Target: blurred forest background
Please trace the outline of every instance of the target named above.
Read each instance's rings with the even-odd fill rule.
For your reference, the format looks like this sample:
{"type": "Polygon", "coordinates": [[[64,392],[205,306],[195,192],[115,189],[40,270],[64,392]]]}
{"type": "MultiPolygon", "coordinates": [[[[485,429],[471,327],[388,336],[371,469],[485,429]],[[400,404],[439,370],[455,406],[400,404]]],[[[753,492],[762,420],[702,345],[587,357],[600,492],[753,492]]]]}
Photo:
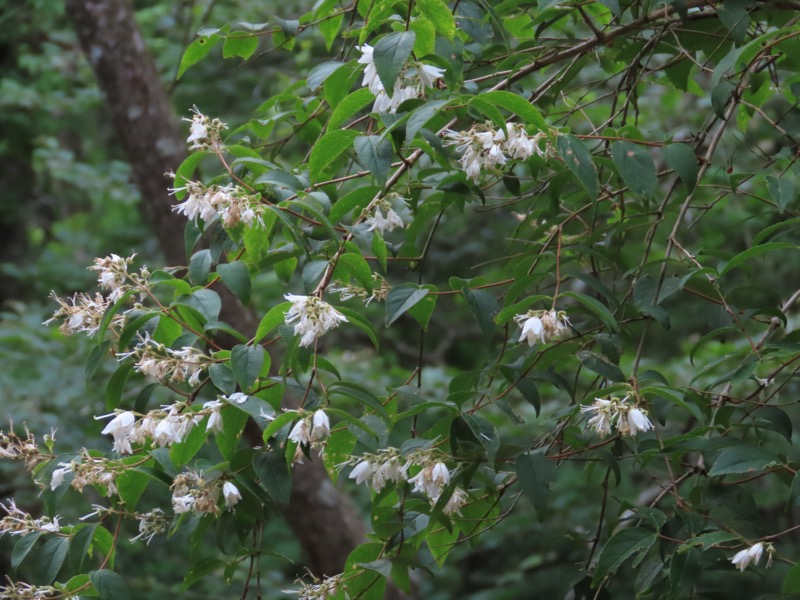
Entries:
{"type": "MultiPolygon", "coordinates": [[[[93,343],[82,336],[64,338],[56,329],[41,326],[55,308],[48,300],[51,290],[62,297],[93,288],[95,276],[85,268],[97,256],[138,254],[145,264],[157,266],[165,263],[158,243],[139,209],[141,200],[111,120],[110,112],[60,0],[0,0],[0,365],[0,421],[41,434],[53,428],[64,448],[101,443],[101,426],[92,416],[103,413],[103,390],[84,378],[84,358],[93,343]]],[[[324,43],[317,38],[300,39],[301,51],[292,55],[275,52],[258,55],[245,65],[223,60],[218,49],[175,82],[181,55],[201,27],[241,21],[257,22],[291,17],[310,7],[311,1],[255,2],[244,0],[180,0],[172,2],[138,0],[132,3],[135,17],[177,115],[186,116],[192,105],[236,127],[268,98],[287,87],[325,55],[324,43]]],[[[544,599],[572,584],[561,580],[560,567],[582,559],[570,554],[570,536],[583,537],[596,516],[602,473],[574,468],[559,478],[546,519],[522,499],[509,516],[474,545],[459,544],[435,579],[420,576],[418,598],[522,599],[534,585],[544,599]]],[[[131,586],[135,598],[192,598],[235,597],[222,579],[205,578],[200,586],[180,590],[190,558],[174,550],[187,546],[184,539],[150,545],[122,544],[117,569],[131,586]]],[[[275,550],[262,574],[264,598],[276,598],[304,570],[307,559],[284,519],[276,517],[265,535],[275,550]]],[[[739,198],[725,211],[714,211],[701,230],[710,249],[724,245],[726,231],[757,231],[770,223],[756,215],[754,198],[739,198]]],[[[440,368],[466,368],[481,355],[479,330],[474,325],[453,344],[459,314],[433,331],[440,368]]],[[[480,227],[492,228],[488,219],[469,232],[451,231],[430,262],[451,275],[467,253],[479,257],[487,240],[480,227]]],[[[787,298],[797,285],[797,264],[770,259],[753,276],[752,293],[787,298]]],[[[648,342],[667,359],[677,349],[682,359],[660,365],[661,372],[675,374],[687,368],[680,329],[695,330],[694,319],[712,323],[713,315],[684,315],[671,331],[654,334],[648,342]]],[[[2,462],[0,466],[0,500],[11,496],[35,514],[39,493],[19,465],[2,462]]],[[[727,140],[721,152],[746,165],[748,154],[775,154],[773,129],[755,129],[727,140]]],[[[645,111],[673,110],[685,122],[692,108],[675,89],[650,89],[642,100],[645,111]]],[[[754,577],[731,582],[730,564],[709,580],[721,597],[755,597],[759,584],[754,577]]],[[[394,362],[387,360],[385,371],[360,373],[366,383],[378,386],[415,353],[414,341],[396,334],[394,362]]],[[[284,288],[257,280],[254,296],[269,306],[283,296],[284,288]]],[[[0,574],[8,571],[13,538],[0,538],[0,574]]],[[[795,107],[782,124],[788,135],[800,135],[800,118],[795,107]]],[[[85,497],[75,494],[73,521],[92,510],[85,497]]],[[[342,359],[358,374],[358,346],[342,359]]],[[[712,344],[704,352],[726,353],[725,344],[712,344]]],[[[693,99],[707,107],[710,99],[699,94],[693,99]]],[[[774,497],[776,513],[783,511],[782,498],[774,497]]],[[[777,565],[774,576],[779,579],[786,565],[777,565]]],[[[796,212],[796,197],[784,208],[796,212]]],[[[435,383],[436,367],[425,373],[435,383]]],[[[100,382],[110,371],[94,375],[100,382]]],[[[795,383],[786,392],[798,392],[795,383]]],[[[674,312],[680,314],[679,298],[674,312]]]]}

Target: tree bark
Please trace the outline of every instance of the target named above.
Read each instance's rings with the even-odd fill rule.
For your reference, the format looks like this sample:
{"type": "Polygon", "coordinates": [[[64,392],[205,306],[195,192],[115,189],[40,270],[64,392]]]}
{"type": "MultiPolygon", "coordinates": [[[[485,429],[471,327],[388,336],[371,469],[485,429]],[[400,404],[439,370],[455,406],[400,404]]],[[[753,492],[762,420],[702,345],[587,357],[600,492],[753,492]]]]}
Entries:
{"type": "MultiPolygon", "coordinates": [[[[169,183],[163,173],[177,168],[186,156],[185,135],[181,133],[168,97],[136,24],[131,8],[125,0],[66,0],[67,13],[77,33],[83,50],[105,95],[116,133],[131,166],[134,181],[142,196],[141,211],[154,232],[168,263],[179,265],[186,264],[183,239],[185,220],[171,211],[172,201],[166,190],[169,183]]],[[[351,550],[364,540],[364,523],[349,499],[333,486],[319,459],[295,469],[291,499],[286,518],[309,558],[311,571],[320,576],[340,573],[351,550]]],[[[253,312],[239,305],[233,296],[220,289],[225,309],[221,318],[246,335],[253,332],[256,321],[253,312]]]]}

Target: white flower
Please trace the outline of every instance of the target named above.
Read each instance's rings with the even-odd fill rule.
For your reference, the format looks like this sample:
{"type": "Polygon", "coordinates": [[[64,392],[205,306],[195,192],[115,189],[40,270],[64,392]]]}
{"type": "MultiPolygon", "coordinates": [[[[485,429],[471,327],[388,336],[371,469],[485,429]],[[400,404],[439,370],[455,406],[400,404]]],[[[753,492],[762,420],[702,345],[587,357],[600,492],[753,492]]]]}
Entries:
{"type": "Polygon", "coordinates": [[[740,551],[730,560],[742,573],[751,562],[757,565],[763,553],[764,548],[763,543],[759,542],[749,548],[740,551]]]}
{"type": "Polygon", "coordinates": [[[362,81],[362,86],[368,87],[373,94],[378,95],[385,92],[384,87],[377,73],[373,55],[374,48],[368,44],[364,44],[357,48],[362,54],[357,63],[365,65],[364,77],[362,81]]]}
{"type": "Polygon", "coordinates": [[[224,400],[230,403],[242,404],[247,401],[248,395],[241,392],[237,392],[227,396],[223,396],[224,400]]]}
{"type": "Polygon", "coordinates": [[[367,483],[374,473],[374,466],[368,461],[361,461],[354,467],[349,476],[349,479],[355,479],[357,484],[367,483]]]}
{"type": "Polygon", "coordinates": [[[562,335],[568,331],[569,322],[564,311],[558,312],[554,310],[544,311],[540,310],[514,316],[514,319],[521,328],[521,335],[518,342],[527,341],[528,345],[532,347],[538,342],[543,343],[549,342],[553,338],[562,335]]]}
{"type": "Polygon", "coordinates": [[[601,437],[605,437],[611,433],[612,417],[616,417],[615,413],[612,413],[611,406],[611,401],[606,399],[596,398],[594,404],[586,406],[581,406],[581,412],[585,413],[592,412],[597,413],[588,422],[588,426],[594,429],[601,437]]]}
{"type": "Polygon", "coordinates": [[[116,415],[114,419],[108,423],[101,433],[104,435],[111,434],[114,439],[114,449],[121,454],[128,453],[132,453],[132,450],[129,437],[133,429],[136,419],[134,413],[130,411],[125,411],[116,415]]]}
{"type": "Polygon", "coordinates": [[[233,483],[226,481],[223,485],[222,491],[226,506],[227,507],[231,507],[238,503],[242,497],[237,487],[233,483]]]}
{"type": "Polygon", "coordinates": [[[443,76],[445,72],[444,69],[430,65],[424,64],[419,64],[417,74],[422,88],[431,88],[435,86],[435,82],[443,76]]]}
{"type": "Polygon", "coordinates": [[[53,491],[59,487],[63,483],[65,475],[73,471],[71,464],[68,464],[64,466],[53,471],[50,486],[51,491],[53,491]]]}
{"type": "Polygon", "coordinates": [[[632,436],[641,431],[645,432],[653,429],[653,425],[646,415],[644,411],[635,407],[631,407],[628,411],[627,417],[629,432],[632,436]]]}
{"type": "Polygon", "coordinates": [[[374,215],[365,222],[370,225],[367,231],[379,231],[382,235],[386,230],[391,231],[398,227],[401,228],[406,227],[402,219],[394,210],[390,208],[387,211],[385,219],[379,208],[376,208],[374,215]]]}
{"type": "Polygon", "coordinates": [[[318,441],[323,439],[330,435],[330,422],[328,416],[323,410],[319,409],[313,414],[312,421],[312,426],[311,437],[312,441],[318,441]]]}
{"type": "Polygon", "coordinates": [[[180,514],[189,512],[193,509],[195,502],[195,497],[190,494],[184,494],[186,495],[173,496],[172,501],[173,509],[176,514],[180,514]]]}
{"type": "Polygon", "coordinates": [[[439,497],[444,487],[449,483],[450,479],[449,471],[444,463],[440,462],[436,462],[427,466],[414,477],[408,480],[408,482],[414,484],[414,491],[421,491],[428,495],[434,503],[439,497]]]}
{"type": "Polygon", "coordinates": [[[303,444],[307,445],[311,443],[311,434],[309,424],[307,419],[303,418],[298,421],[297,422],[289,433],[288,438],[293,441],[299,446],[303,444]]]}
{"type": "Polygon", "coordinates": [[[456,487],[451,496],[441,511],[447,515],[460,514],[461,507],[466,503],[468,498],[466,493],[460,488],[456,487]]]}
{"type": "Polygon", "coordinates": [[[535,345],[537,341],[544,343],[545,342],[544,333],[544,327],[540,318],[535,316],[533,316],[526,319],[521,323],[522,327],[521,335],[519,341],[526,341],[531,347],[535,345]]]}
{"type": "Polygon", "coordinates": [[[191,148],[202,147],[202,142],[204,142],[208,136],[208,131],[207,126],[209,119],[195,108],[193,111],[196,114],[191,118],[190,134],[186,142],[192,144],[191,148]]]}
{"type": "Polygon", "coordinates": [[[292,303],[292,307],[285,313],[285,324],[294,324],[294,335],[301,335],[300,346],[306,347],[311,345],[321,336],[328,331],[337,327],[342,322],[347,322],[347,318],[327,303],[315,296],[305,296],[288,294],[284,297],[292,303]]]}
{"type": "Polygon", "coordinates": [[[213,431],[218,432],[223,432],[223,421],[221,411],[222,406],[223,408],[223,403],[217,400],[204,403],[203,408],[211,411],[206,429],[207,433],[213,431]]]}

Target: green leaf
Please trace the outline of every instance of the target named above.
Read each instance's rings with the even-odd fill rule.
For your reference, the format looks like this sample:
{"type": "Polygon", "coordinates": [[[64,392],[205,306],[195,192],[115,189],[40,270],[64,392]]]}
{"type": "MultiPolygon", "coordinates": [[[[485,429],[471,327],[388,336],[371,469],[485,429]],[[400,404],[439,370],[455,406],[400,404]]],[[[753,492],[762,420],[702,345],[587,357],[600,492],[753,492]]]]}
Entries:
{"type": "Polygon", "coordinates": [[[11,555],[11,566],[14,571],[18,571],[19,567],[35,545],[36,541],[41,537],[42,533],[35,531],[22,536],[14,545],[11,555]]]}
{"type": "Polygon", "coordinates": [[[786,177],[776,178],[772,176],[767,176],[766,179],[768,191],[778,206],[781,212],[785,210],[787,206],[795,200],[797,195],[793,182],[786,177]]]}
{"type": "Polygon", "coordinates": [[[792,481],[789,494],[787,501],[786,508],[787,512],[791,508],[798,506],[800,506],[800,471],[798,471],[793,478],[792,481]]]}
{"type": "Polygon", "coordinates": [[[556,465],[544,455],[543,451],[538,451],[519,455],[516,461],[516,473],[523,491],[533,504],[541,521],[547,503],[547,499],[552,485],[556,477],[556,465]]]}
{"type": "Polygon", "coordinates": [[[362,136],[355,138],[353,144],[354,148],[359,161],[364,168],[372,173],[376,181],[381,188],[385,186],[391,166],[393,151],[392,143],[387,138],[380,136],[362,136]]]}
{"type": "Polygon", "coordinates": [[[223,50],[223,58],[227,59],[238,56],[246,60],[251,57],[258,47],[258,37],[254,35],[249,35],[245,36],[230,36],[225,39],[223,50]]]}
{"type": "Polygon", "coordinates": [[[781,594],[795,595],[800,594],[800,563],[795,563],[788,571],[784,577],[781,588],[781,594]]]}
{"type": "Polygon", "coordinates": [[[603,356],[589,351],[582,351],[577,353],[577,358],[582,362],[585,367],[607,379],[616,382],[625,381],[626,378],[618,366],[612,363],[603,356]]]}
{"type": "Polygon", "coordinates": [[[732,474],[740,474],[760,472],[771,466],[780,465],[776,454],[757,447],[746,445],[740,445],[724,449],[717,458],[708,474],[711,477],[732,474]]]}
{"type": "Polygon", "coordinates": [[[736,87],[735,85],[726,79],[722,79],[713,90],[711,96],[711,102],[713,111],[720,119],[724,119],[727,106],[732,94],[736,87]]]}
{"type": "Polygon", "coordinates": [[[232,370],[227,364],[221,363],[216,363],[209,366],[208,370],[209,376],[214,386],[224,394],[229,395],[235,392],[236,388],[236,379],[232,370]]]}
{"type": "Polygon", "coordinates": [[[187,69],[194,65],[207,55],[211,49],[218,43],[221,38],[217,35],[213,35],[206,37],[202,37],[194,41],[188,46],[181,59],[176,79],[180,79],[187,69]]]}
{"type": "Polygon", "coordinates": [[[416,6],[422,15],[428,18],[434,25],[438,33],[451,40],[453,39],[456,33],[456,22],[450,9],[444,0],[416,0],[416,6]]]}
{"type": "Polygon", "coordinates": [[[187,298],[183,301],[188,305],[194,308],[209,321],[214,321],[218,320],[220,309],[221,311],[221,301],[217,293],[208,289],[201,289],[194,292],[187,298]]]}
{"type": "Polygon", "coordinates": [[[703,551],[710,549],[715,545],[724,543],[732,540],[739,539],[740,535],[725,531],[712,531],[696,536],[689,539],[678,547],[677,552],[682,553],[687,551],[692,548],[699,548],[703,551]]]}
{"type": "Polygon", "coordinates": [[[329,215],[329,219],[334,222],[338,222],[351,211],[356,210],[356,218],[361,212],[380,191],[379,187],[370,185],[357,188],[338,200],[331,209],[329,215]]]}
{"type": "Polygon", "coordinates": [[[105,405],[107,410],[112,410],[121,404],[121,396],[125,386],[128,377],[133,367],[133,363],[127,363],[119,366],[109,380],[105,390],[105,405]]]}
{"type": "Polygon", "coordinates": [[[216,271],[220,276],[227,288],[241,300],[242,304],[246,305],[250,302],[251,286],[251,281],[248,269],[244,262],[240,261],[236,261],[231,263],[224,263],[217,266],[216,271]]]}
{"type": "Polygon", "coordinates": [[[413,31],[403,31],[389,34],[379,40],[374,47],[373,54],[374,63],[379,77],[388,95],[392,97],[395,82],[399,75],[414,46],[416,35],[413,31]]]}
{"type": "Polygon", "coordinates": [[[255,381],[258,377],[262,369],[266,354],[264,348],[258,345],[249,346],[245,345],[237,345],[231,351],[231,367],[235,377],[242,390],[247,390],[255,381]]]}
{"type": "Polygon", "coordinates": [[[770,242],[752,247],[738,254],[729,260],[719,272],[720,278],[735,268],[752,258],[772,251],[779,250],[789,249],[797,251],[800,246],[793,244],[782,242],[770,242]]]}
{"type": "Polygon", "coordinates": [[[50,585],[56,578],[67,557],[69,549],[70,542],[69,538],[61,537],[53,537],[46,542],[37,553],[35,562],[33,568],[32,579],[39,585],[50,585]]]}
{"type": "Polygon", "coordinates": [[[191,257],[189,264],[189,279],[193,285],[206,285],[212,262],[211,250],[205,249],[197,252],[191,257]]]}
{"type": "Polygon", "coordinates": [[[181,585],[181,590],[185,591],[206,576],[225,566],[227,563],[219,559],[201,558],[193,562],[187,571],[185,576],[181,585]]]}
{"type": "Polygon", "coordinates": [[[327,51],[330,51],[334,42],[338,36],[344,17],[344,13],[342,12],[337,15],[321,20],[318,25],[325,41],[325,46],[327,51]]]}
{"type": "Polygon", "coordinates": [[[416,35],[415,43],[413,51],[417,57],[435,54],[436,31],[432,22],[428,19],[424,17],[420,17],[412,20],[408,26],[416,35]]]}
{"type": "Polygon", "coordinates": [[[291,302],[284,302],[274,307],[267,312],[261,320],[258,326],[254,339],[254,343],[258,343],[280,324],[284,323],[286,313],[292,306],[291,302]]]}
{"type": "Polygon", "coordinates": [[[86,358],[84,368],[86,382],[90,381],[103,359],[108,355],[108,351],[113,343],[112,341],[108,340],[101,343],[101,344],[92,348],[86,358]]]}
{"type": "Polygon", "coordinates": [[[617,531],[605,544],[599,556],[592,584],[594,587],[603,581],[606,576],[611,574],[633,555],[639,553],[639,561],[658,539],[655,533],[640,527],[633,527],[617,531]]]}
{"type": "Polygon", "coordinates": [[[658,184],[655,166],[650,154],[641,146],[632,142],[624,141],[619,141],[612,144],[612,157],[624,181],[633,192],[651,198],[655,193],[658,184]]]}
{"type": "Polygon", "coordinates": [[[498,311],[499,305],[495,296],[492,294],[483,290],[470,290],[465,287],[461,290],[467,302],[482,331],[483,335],[487,338],[491,338],[496,330],[494,319],[498,311]]]}
{"type": "Polygon", "coordinates": [[[309,159],[309,167],[310,177],[313,182],[320,181],[323,171],[344,152],[351,147],[355,138],[359,136],[360,132],[352,130],[338,130],[329,132],[324,135],[316,142],[311,151],[309,159]]]}
{"type": "Polygon", "coordinates": [[[338,306],[337,310],[347,317],[349,323],[361,329],[368,337],[377,350],[379,346],[377,335],[374,327],[370,321],[363,316],[360,312],[352,310],[342,306],[338,306]]]}
{"type": "Polygon", "coordinates": [[[378,543],[365,543],[354,549],[347,558],[344,574],[347,584],[348,595],[352,598],[362,600],[383,600],[386,583],[386,578],[372,570],[365,569],[359,565],[366,563],[370,563],[380,558],[384,551],[384,544],[378,543]]]}
{"type": "Polygon", "coordinates": [[[79,572],[83,571],[85,562],[89,557],[94,537],[98,524],[94,523],[77,530],[70,543],[69,558],[70,567],[73,572],[79,572]]]}
{"type": "Polygon", "coordinates": [[[286,459],[283,453],[275,451],[262,452],[254,453],[253,462],[253,468],[259,479],[259,484],[267,493],[278,506],[287,506],[291,493],[291,476],[286,464],[286,459]]]}
{"type": "Polygon", "coordinates": [[[567,134],[558,136],[557,147],[559,154],[569,169],[575,176],[587,192],[591,200],[596,202],[599,192],[599,182],[597,172],[593,163],[591,155],[581,141],[572,135],[567,134]]]}
{"type": "Polygon", "coordinates": [[[550,128],[539,111],[533,104],[520,95],[510,92],[500,90],[498,91],[490,91],[480,95],[481,98],[491,103],[509,111],[515,114],[527,123],[533,125],[540,131],[546,131],[550,128]]]}
{"type": "Polygon", "coordinates": [[[434,100],[426,103],[413,110],[406,123],[406,142],[410,143],[419,130],[423,128],[428,121],[436,115],[441,108],[447,104],[447,101],[441,100],[434,100]]]}
{"type": "Polygon", "coordinates": [[[362,255],[356,252],[348,252],[340,256],[339,262],[348,272],[354,278],[367,290],[371,290],[373,285],[372,276],[372,271],[367,262],[362,255]]]}
{"type": "Polygon", "coordinates": [[[429,293],[429,290],[413,284],[403,284],[405,285],[395,287],[390,291],[385,301],[386,309],[386,326],[388,327],[398,319],[403,314],[420,301],[429,293]]]}
{"type": "Polygon", "coordinates": [[[605,306],[597,300],[584,294],[576,292],[562,292],[559,297],[567,297],[575,299],[591,312],[612,331],[618,331],[618,325],[615,318],[605,306]]]}
{"type": "Polygon", "coordinates": [[[264,430],[262,436],[265,443],[268,443],[269,439],[285,426],[298,418],[298,413],[293,411],[289,411],[280,414],[272,420],[264,430]]]}
{"type": "Polygon", "coordinates": [[[353,92],[344,98],[336,107],[331,114],[327,126],[328,131],[337,131],[350,118],[358,112],[374,101],[374,96],[368,88],[364,87],[353,92]]]}
{"type": "Polygon", "coordinates": [[[682,143],[674,143],[664,147],[663,151],[664,157],[669,167],[675,171],[683,182],[687,187],[689,191],[693,190],[696,184],[699,171],[699,167],[697,157],[692,149],[689,145],[682,143]]]}
{"type": "Polygon", "coordinates": [[[90,579],[102,600],[128,600],[130,597],[130,592],[128,587],[123,578],[115,572],[104,569],[103,570],[91,571],[89,574],[90,579]]]}
{"type": "Polygon", "coordinates": [[[150,477],[146,474],[131,468],[126,468],[117,478],[115,483],[121,500],[125,505],[126,510],[130,512],[134,511],[139,499],[149,483],[150,477]]]}
{"type": "Polygon", "coordinates": [[[188,434],[184,438],[182,442],[172,444],[169,450],[169,455],[176,468],[180,468],[187,464],[197,453],[204,444],[206,440],[207,435],[204,427],[194,426],[188,434]]]}
{"type": "Polygon", "coordinates": [[[345,64],[339,61],[329,61],[320,64],[311,69],[306,82],[309,89],[314,91],[322,85],[326,79],[345,64]]]}

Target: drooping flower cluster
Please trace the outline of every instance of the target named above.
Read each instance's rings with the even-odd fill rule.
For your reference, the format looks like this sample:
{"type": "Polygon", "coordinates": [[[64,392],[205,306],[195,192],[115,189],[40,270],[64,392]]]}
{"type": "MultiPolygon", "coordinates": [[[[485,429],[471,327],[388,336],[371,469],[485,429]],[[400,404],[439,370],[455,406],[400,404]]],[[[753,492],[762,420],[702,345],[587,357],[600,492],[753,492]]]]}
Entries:
{"type": "MultiPolygon", "coordinates": [[[[386,448],[375,454],[365,454],[357,458],[355,457],[343,464],[354,465],[349,477],[359,484],[364,483],[379,493],[389,483],[397,483],[407,482],[413,485],[412,491],[424,493],[429,499],[432,505],[438,501],[451,479],[449,470],[444,462],[430,449],[417,449],[403,456],[397,448],[386,448]],[[409,477],[409,471],[415,467],[422,467],[413,477],[409,477]]],[[[444,514],[460,514],[460,508],[469,500],[466,492],[457,486],[443,509],[444,514]]]]}
{"type": "Polygon", "coordinates": [[[194,471],[188,471],[178,475],[174,480],[171,487],[172,493],[172,503],[175,514],[179,514],[191,512],[198,514],[208,513],[218,515],[220,511],[217,501],[220,491],[219,480],[207,481],[198,473],[194,471]]]}
{"type": "Polygon", "coordinates": [[[63,484],[68,475],[72,474],[71,487],[81,493],[86,485],[98,485],[105,488],[107,498],[118,493],[115,483],[117,476],[124,471],[126,466],[101,457],[92,456],[84,449],[79,460],[74,460],[68,463],[59,463],[59,468],[54,470],[51,477],[50,487],[53,491],[63,484]]]}
{"type": "MultiPolygon", "coordinates": [[[[23,462],[27,470],[31,471],[41,462],[52,457],[41,451],[35,437],[26,429],[27,438],[23,438],[15,433],[12,425],[12,429],[7,433],[0,431],[0,458],[15,460],[23,462]]],[[[54,442],[54,433],[45,436],[45,442],[51,444],[54,442]]]]}
{"type": "Polygon", "coordinates": [[[288,439],[296,443],[297,447],[293,458],[293,462],[303,462],[303,447],[310,448],[322,449],[325,441],[330,434],[330,422],[328,416],[321,408],[312,413],[309,413],[297,421],[288,435],[288,439]]]}
{"type": "MultiPolygon", "coordinates": [[[[101,288],[109,291],[108,299],[111,303],[115,302],[125,294],[131,287],[127,280],[132,277],[127,270],[128,265],[133,261],[135,254],[127,258],[123,258],[115,254],[112,254],[106,257],[94,259],[95,264],[87,269],[98,272],[98,283],[101,288]]],[[[149,274],[145,268],[135,280],[139,283],[147,280],[149,274]]]]}
{"type": "Polygon", "coordinates": [[[538,310],[536,311],[529,311],[524,314],[517,315],[513,318],[521,329],[520,342],[526,341],[532,348],[537,342],[544,343],[548,342],[553,338],[564,334],[569,331],[569,321],[564,311],[546,310],[538,310]]]}
{"type": "Polygon", "coordinates": [[[345,597],[347,597],[346,588],[343,584],[341,573],[340,575],[332,576],[321,580],[315,577],[313,579],[313,583],[306,583],[299,579],[295,582],[301,587],[296,590],[282,590],[283,593],[298,595],[298,600],[322,600],[334,596],[341,590],[345,590],[345,597]]]}
{"type": "Polygon", "coordinates": [[[368,216],[364,222],[369,226],[367,231],[377,231],[382,235],[387,231],[392,231],[397,228],[403,228],[407,225],[404,220],[410,218],[410,213],[405,199],[393,192],[370,203],[365,212],[368,216]]]}
{"type": "Polygon", "coordinates": [[[444,74],[443,69],[422,63],[417,63],[411,68],[407,67],[403,69],[393,84],[391,97],[387,92],[378,74],[374,59],[374,48],[366,43],[358,48],[362,54],[358,60],[359,64],[365,65],[364,76],[362,85],[369,88],[376,98],[372,110],[376,112],[382,112],[395,113],[397,109],[404,101],[424,96],[425,90],[434,87],[436,83],[444,74]]]}
{"type": "Polygon", "coordinates": [[[593,429],[602,437],[609,435],[614,427],[622,435],[634,436],[638,433],[652,430],[653,426],[647,415],[647,411],[630,402],[630,396],[626,396],[622,399],[612,397],[608,399],[596,398],[594,404],[581,406],[581,413],[595,413],[588,421],[588,426],[593,429]]]}
{"type": "MultiPolygon", "coordinates": [[[[50,325],[56,318],[65,320],[58,329],[63,335],[71,335],[77,332],[84,332],[91,338],[100,328],[104,314],[113,301],[106,299],[101,293],[96,293],[93,299],[89,294],[80,293],[67,300],[62,299],[52,292],[51,296],[61,307],[43,324],[50,325]]],[[[114,330],[120,329],[125,320],[125,313],[115,313],[109,325],[109,329],[114,330]]]]}
{"type": "Polygon", "coordinates": [[[284,298],[293,304],[285,314],[285,324],[294,324],[294,333],[301,336],[300,346],[306,347],[311,345],[326,332],[339,326],[340,322],[347,322],[347,318],[326,302],[315,296],[307,296],[286,294],[284,298]]]}
{"type": "Polygon", "coordinates": [[[511,159],[526,160],[535,154],[542,157],[548,156],[549,149],[546,144],[543,150],[539,145],[548,135],[543,131],[532,136],[528,134],[523,126],[513,123],[506,123],[506,132],[501,129],[495,131],[490,123],[475,125],[468,130],[462,131],[445,130],[445,145],[455,145],[457,151],[462,153],[459,163],[469,179],[477,183],[483,171],[503,166],[511,159]]]}
{"type": "Polygon", "coordinates": [[[176,383],[187,383],[192,386],[197,385],[203,372],[213,363],[212,359],[196,348],[187,345],[178,350],[174,350],[154,341],[145,335],[137,346],[130,352],[117,354],[120,361],[133,357],[136,363],[134,367],[136,371],[163,381],[170,381],[176,383]]]}
{"type": "Polygon", "coordinates": [[[183,120],[191,122],[190,134],[187,140],[190,150],[218,150],[222,145],[221,136],[221,132],[227,128],[226,124],[216,118],[212,120],[207,116],[201,113],[195,105],[191,110],[194,114],[192,118],[183,118],[183,120]]]}
{"type": "Polygon", "coordinates": [[[219,215],[225,227],[232,228],[242,222],[247,227],[264,225],[263,215],[265,208],[258,196],[249,194],[241,187],[231,184],[224,186],[215,185],[207,186],[199,182],[187,181],[184,186],[170,188],[170,194],[186,191],[187,197],[182,202],[173,206],[175,212],[185,215],[187,219],[195,221],[199,218],[208,223],[219,215]]]}
{"type": "Polygon", "coordinates": [[[0,535],[8,534],[12,536],[17,535],[24,535],[35,532],[46,533],[59,533],[61,528],[59,524],[60,517],[56,516],[51,519],[45,516],[36,519],[26,512],[18,508],[12,498],[7,505],[0,502],[0,507],[6,512],[6,516],[0,519],[0,535]]]}
{"type": "MultiPolygon", "coordinates": [[[[740,551],[735,554],[731,561],[742,573],[752,562],[756,566],[759,562],[765,549],[764,545],[761,541],[749,547],[740,551]]],[[[772,556],[774,552],[774,548],[772,544],[768,544],[766,548],[768,555],[767,567],[770,567],[772,562],[772,556]]]]}
{"type": "Polygon", "coordinates": [[[42,586],[33,585],[22,582],[14,582],[7,576],[7,585],[0,587],[0,599],[7,600],[47,600],[65,597],[63,591],[51,586],[46,585],[42,586]]]}
{"type": "Polygon", "coordinates": [[[139,533],[129,540],[133,542],[144,539],[147,546],[156,535],[166,532],[169,524],[169,519],[161,508],[156,508],[151,511],[146,513],[137,513],[133,516],[139,521],[138,529],[139,533]]]}
{"type": "Polygon", "coordinates": [[[378,273],[373,273],[372,278],[375,283],[370,291],[363,287],[338,281],[328,289],[330,292],[340,294],[340,300],[343,302],[356,297],[364,300],[366,305],[375,300],[382,303],[386,298],[391,290],[391,288],[385,278],[378,273]]]}

